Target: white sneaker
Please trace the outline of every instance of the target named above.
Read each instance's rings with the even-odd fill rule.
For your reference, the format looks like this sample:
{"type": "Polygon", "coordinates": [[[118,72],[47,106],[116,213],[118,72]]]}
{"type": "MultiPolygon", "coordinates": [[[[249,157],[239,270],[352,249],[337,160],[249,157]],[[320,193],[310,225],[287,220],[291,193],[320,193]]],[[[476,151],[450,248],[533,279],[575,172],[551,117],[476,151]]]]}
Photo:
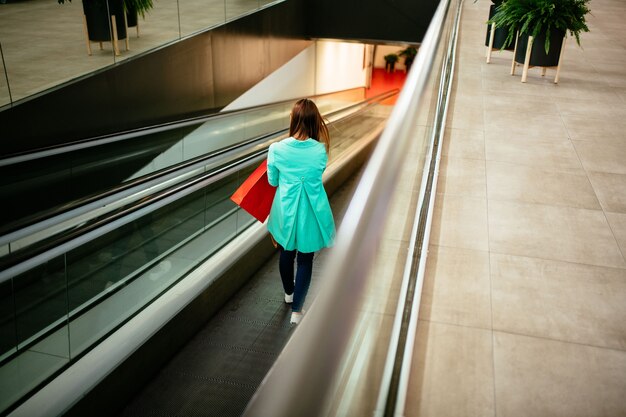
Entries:
{"type": "Polygon", "coordinates": [[[302,312],[292,312],[290,322],[290,324],[298,324],[302,320],[303,314],[302,312]]]}
{"type": "Polygon", "coordinates": [[[290,304],[294,301],[293,300],[294,294],[286,294],[285,292],[285,298],[284,296],[285,302],[285,303],[290,304]]]}

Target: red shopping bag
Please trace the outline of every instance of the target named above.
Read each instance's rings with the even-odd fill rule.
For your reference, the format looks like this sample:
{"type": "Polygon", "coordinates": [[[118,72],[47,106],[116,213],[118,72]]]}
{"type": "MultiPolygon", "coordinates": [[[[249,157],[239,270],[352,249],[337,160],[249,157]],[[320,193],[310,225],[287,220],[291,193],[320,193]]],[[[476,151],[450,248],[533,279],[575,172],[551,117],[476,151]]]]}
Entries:
{"type": "Polygon", "coordinates": [[[258,220],[263,223],[268,217],[276,191],[276,187],[271,186],[268,181],[267,174],[267,160],[265,160],[243,183],[235,192],[230,199],[258,220]]]}

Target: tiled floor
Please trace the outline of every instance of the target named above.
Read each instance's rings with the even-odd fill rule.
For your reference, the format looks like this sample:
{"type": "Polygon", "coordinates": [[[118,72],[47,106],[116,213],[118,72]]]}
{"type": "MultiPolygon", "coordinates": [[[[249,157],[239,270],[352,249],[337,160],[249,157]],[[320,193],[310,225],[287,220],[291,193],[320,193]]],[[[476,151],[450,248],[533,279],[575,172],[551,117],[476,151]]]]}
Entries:
{"type": "Polygon", "coordinates": [[[463,4],[453,102],[448,118],[429,255],[423,294],[407,416],[534,416],[598,416],[617,417],[626,415],[626,75],[626,42],[623,36],[626,3],[619,0],[593,0],[590,5],[593,15],[587,17],[591,32],[582,35],[582,49],[568,38],[559,85],[553,84],[554,70],[542,78],[538,69],[530,69],[527,84],[510,75],[511,52],[494,52],[491,64],[485,64],[485,27],[490,1],[480,0],[463,4]]]}

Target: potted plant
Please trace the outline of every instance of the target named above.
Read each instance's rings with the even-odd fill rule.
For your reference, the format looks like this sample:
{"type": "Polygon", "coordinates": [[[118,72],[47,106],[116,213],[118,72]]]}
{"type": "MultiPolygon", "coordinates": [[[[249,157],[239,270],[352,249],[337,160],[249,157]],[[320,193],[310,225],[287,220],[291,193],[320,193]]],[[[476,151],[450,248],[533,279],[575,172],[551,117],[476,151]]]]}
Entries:
{"type": "Polygon", "coordinates": [[[126,10],[127,22],[127,27],[137,27],[137,36],[139,36],[138,15],[145,19],[145,13],[154,7],[153,0],[124,0],[124,5],[126,10]]]}
{"type": "MultiPolygon", "coordinates": [[[[153,0],[83,0],[82,2],[85,19],[84,22],[87,39],[87,46],[89,55],[91,55],[90,41],[102,43],[103,42],[112,42],[116,55],[120,53],[117,44],[117,39],[127,39],[127,35],[126,10],[135,10],[135,15],[138,13],[145,17],[145,12],[153,7],[153,0]],[[111,24],[115,20],[115,25],[111,24]]],[[[58,0],[58,4],[64,4],[66,0],[58,0]]],[[[128,49],[128,40],[125,47],[128,49]]]]}
{"type": "Polygon", "coordinates": [[[398,53],[398,56],[403,56],[405,59],[405,64],[407,73],[408,73],[417,53],[417,49],[412,46],[410,46],[402,50],[398,53]]]}
{"type": "Polygon", "coordinates": [[[385,62],[385,68],[386,72],[391,72],[395,71],[395,63],[398,61],[399,57],[397,54],[389,54],[384,56],[385,62]]]}
{"type": "Polygon", "coordinates": [[[514,61],[521,63],[526,61],[526,53],[529,37],[533,36],[529,66],[553,67],[558,65],[561,53],[562,41],[568,30],[580,47],[580,33],[590,31],[586,24],[585,15],[590,11],[586,4],[591,0],[505,0],[497,7],[496,12],[488,23],[495,23],[497,27],[504,28],[507,32],[505,46],[510,45],[515,38],[517,44],[514,61]]]}
{"type": "MultiPolygon", "coordinates": [[[[493,40],[491,37],[492,26],[495,26],[493,23],[487,24],[487,30],[485,42],[485,46],[491,49],[497,49],[499,50],[504,49],[509,50],[513,50],[513,45],[505,45],[505,41],[507,37],[507,32],[504,28],[496,27],[494,31],[493,40]],[[492,42],[490,45],[490,39],[492,42]]],[[[497,7],[501,5],[504,0],[491,0],[492,4],[490,5],[489,14],[488,20],[490,21],[496,12],[497,7]]]]}

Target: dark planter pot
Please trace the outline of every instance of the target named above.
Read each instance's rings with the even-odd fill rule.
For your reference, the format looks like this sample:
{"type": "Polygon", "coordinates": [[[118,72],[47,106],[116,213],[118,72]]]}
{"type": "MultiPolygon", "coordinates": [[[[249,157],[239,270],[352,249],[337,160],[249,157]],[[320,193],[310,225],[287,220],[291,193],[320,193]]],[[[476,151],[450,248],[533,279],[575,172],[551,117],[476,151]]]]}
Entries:
{"type": "MultiPolygon", "coordinates": [[[[531,51],[530,63],[528,64],[531,66],[554,67],[558,65],[561,51],[563,38],[566,35],[564,31],[552,28],[550,36],[550,48],[547,55],[545,51],[545,33],[539,35],[534,39],[531,51]]],[[[524,63],[527,48],[528,38],[528,34],[520,34],[518,37],[518,41],[517,50],[515,56],[515,61],[522,64],[524,63]]]]}
{"type": "Polygon", "coordinates": [[[106,2],[93,0],[83,0],[83,8],[87,23],[88,34],[90,41],[103,42],[112,40],[111,25],[111,15],[115,15],[116,19],[117,35],[118,39],[126,39],[126,29],[124,19],[124,15],[123,0],[107,0],[106,2]]]}
{"type": "Polygon", "coordinates": [[[407,74],[409,72],[411,67],[414,60],[414,58],[407,58],[406,60],[405,58],[405,64],[407,74]]]}
{"type": "Polygon", "coordinates": [[[127,18],[127,26],[129,27],[133,27],[137,26],[138,22],[138,14],[134,6],[127,6],[127,10],[126,14],[127,18]]]}
{"type": "MultiPolygon", "coordinates": [[[[504,45],[507,35],[507,30],[503,28],[496,27],[494,35],[493,48],[497,49],[501,49],[504,45]]],[[[485,46],[489,46],[489,42],[491,31],[491,24],[487,24],[487,31],[486,35],[485,46]]],[[[496,11],[496,7],[500,4],[491,4],[489,14],[489,19],[491,19],[496,11]]],[[[512,41],[511,44],[504,48],[505,50],[514,51],[514,45],[512,41]]]]}
{"type": "Polygon", "coordinates": [[[394,72],[395,70],[395,62],[386,62],[385,67],[386,72],[394,72]]]}

